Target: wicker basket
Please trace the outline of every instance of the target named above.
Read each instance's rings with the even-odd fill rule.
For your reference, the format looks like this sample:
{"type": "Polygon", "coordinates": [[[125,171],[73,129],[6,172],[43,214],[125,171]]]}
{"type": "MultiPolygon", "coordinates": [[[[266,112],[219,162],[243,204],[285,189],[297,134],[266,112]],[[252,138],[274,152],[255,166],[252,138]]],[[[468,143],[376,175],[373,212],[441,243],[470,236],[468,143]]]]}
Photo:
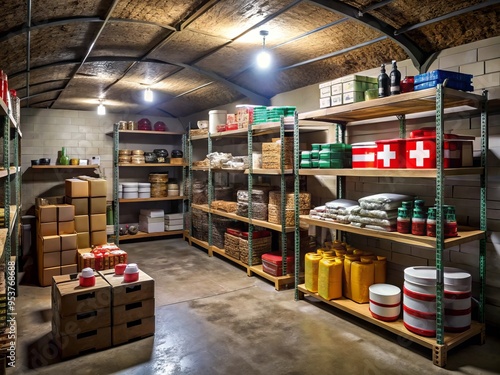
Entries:
{"type": "MultiPolygon", "coordinates": [[[[281,224],[281,210],[280,206],[268,204],[268,222],[276,224],[281,224]]],[[[294,209],[292,208],[290,209],[286,209],[285,216],[285,226],[289,227],[295,225],[294,209]]],[[[303,210],[299,210],[299,215],[306,215],[309,213],[309,209],[303,210]]]]}
{"type": "Polygon", "coordinates": [[[225,233],[224,236],[225,242],[224,240],[224,245],[225,253],[230,256],[234,258],[239,259],[240,255],[239,244],[239,237],[232,235],[228,233],[225,233]]]}
{"type": "MultiPolygon", "coordinates": [[[[268,205],[264,203],[252,203],[253,212],[253,216],[252,218],[256,220],[262,220],[266,221],[268,217],[268,205]]],[[[236,214],[240,216],[247,217],[248,217],[248,210],[249,208],[248,203],[238,203],[236,214]]]]}
{"type": "MultiPolygon", "coordinates": [[[[252,265],[257,265],[262,263],[261,257],[265,253],[272,251],[272,236],[266,236],[268,237],[254,238],[252,240],[253,244],[252,249],[252,265]]],[[[249,264],[249,253],[248,240],[244,238],[239,238],[239,249],[240,253],[239,260],[246,264],[249,264]]]]}
{"type": "Polygon", "coordinates": [[[224,249],[225,243],[225,235],[226,229],[234,224],[235,222],[234,220],[226,218],[213,215],[212,218],[212,245],[217,247],[220,249],[224,249]]]}
{"type": "MultiPolygon", "coordinates": [[[[299,195],[299,207],[301,210],[310,209],[311,203],[311,194],[307,192],[300,192],[299,195]]],[[[279,206],[281,206],[281,191],[270,191],[269,194],[269,204],[279,206]]],[[[295,207],[294,200],[294,193],[287,192],[286,195],[286,208],[291,209],[295,207]]]]}
{"type": "Polygon", "coordinates": [[[207,204],[208,202],[208,197],[207,190],[205,189],[193,189],[192,194],[192,203],[195,204],[207,204]]]}
{"type": "Polygon", "coordinates": [[[237,210],[237,202],[220,201],[219,200],[215,201],[212,201],[211,205],[211,209],[218,210],[230,213],[235,213],[237,210]]]}

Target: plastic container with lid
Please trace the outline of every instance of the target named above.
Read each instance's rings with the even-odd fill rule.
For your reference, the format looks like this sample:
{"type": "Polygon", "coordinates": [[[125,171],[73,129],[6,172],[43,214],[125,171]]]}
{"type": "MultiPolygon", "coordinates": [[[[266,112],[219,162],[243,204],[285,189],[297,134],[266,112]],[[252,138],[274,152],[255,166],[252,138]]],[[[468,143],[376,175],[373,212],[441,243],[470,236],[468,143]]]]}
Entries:
{"type": "Polygon", "coordinates": [[[217,126],[220,125],[225,125],[227,121],[227,111],[225,110],[213,110],[209,111],[209,132],[212,133],[216,133],[217,131],[217,126]]]}
{"type": "Polygon", "coordinates": [[[83,268],[79,277],[79,285],[82,287],[91,287],[95,285],[95,278],[94,271],[89,267],[85,268],[83,268]]]}
{"type": "Polygon", "coordinates": [[[139,269],[136,263],[131,263],[126,266],[126,267],[124,271],[124,282],[134,282],[138,280],[139,278],[139,269]]]}
{"type": "Polygon", "coordinates": [[[411,224],[410,211],[405,207],[399,207],[398,209],[397,224],[397,232],[399,233],[406,234],[410,234],[411,232],[411,224]]]}
{"type": "Polygon", "coordinates": [[[315,293],[318,291],[318,279],[319,263],[322,258],[321,254],[311,252],[305,255],[305,286],[308,291],[315,293]]]}
{"type": "Polygon", "coordinates": [[[352,262],[351,267],[351,291],[352,295],[351,299],[358,303],[369,303],[369,288],[374,282],[374,276],[375,268],[373,262],[364,260],[366,261],[358,261],[352,262]]]}
{"type": "Polygon", "coordinates": [[[415,207],[413,211],[413,213],[411,223],[411,233],[414,235],[422,236],[426,235],[426,215],[423,209],[419,208],[420,207],[415,207]]]}
{"type": "Polygon", "coordinates": [[[319,262],[318,279],[318,295],[327,300],[337,299],[342,297],[342,280],[343,260],[339,258],[325,257],[319,262]]]}
{"type": "Polygon", "coordinates": [[[426,235],[430,237],[436,237],[436,208],[434,207],[429,207],[427,215],[426,226],[426,235]]]}

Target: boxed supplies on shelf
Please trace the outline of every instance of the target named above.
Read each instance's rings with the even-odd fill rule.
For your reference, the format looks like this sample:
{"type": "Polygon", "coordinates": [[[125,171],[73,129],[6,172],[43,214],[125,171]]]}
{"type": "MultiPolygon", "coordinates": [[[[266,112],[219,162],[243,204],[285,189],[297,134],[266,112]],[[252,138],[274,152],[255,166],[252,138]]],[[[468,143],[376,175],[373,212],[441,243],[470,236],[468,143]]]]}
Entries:
{"type": "Polygon", "coordinates": [[[331,81],[327,81],[329,82],[326,82],[319,84],[320,95],[320,99],[327,98],[329,98],[331,95],[331,81]]]}
{"type": "Polygon", "coordinates": [[[78,248],[78,270],[80,271],[84,268],[88,267],[98,271],[106,269],[113,269],[116,264],[127,263],[127,253],[123,250],[119,249],[115,244],[107,244],[105,245],[97,246],[93,249],[89,248],[78,248]]]}
{"type": "Polygon", "coordinates": [[[141,209],[140,211],[140,215],[151,218],[164,218],[165,214],[163,209],[141,209]]]}
{"type": "Polygon", "coordinates": [[[385,169],[388,168],[392,169],[397,168],[406,168],[406,139],[390,139],[388,140],[382,140],[376,141],[377,147],[377,168],[385,169]]]}
{"type": "Polygon", "coordinates": [[[352,144],[352,169],[365,168],[377,168],[376,158],[377,150],[377,146],[375,142],[361,142],[352,144]]]}
{"type": "Polygon", "coordinates": [[[142,215],[139,215],[139,230],[143,232],[150,233],[163,232],[164,230],[164,219],[163,215],[160,217],[150,217],[142,215]]]}
{"type": "MultiPolygon", "coordinates": [[[[261,258],[262,260],[263,271],[274,276],[282,276],[282,256],[281,252],[272,252],[263,254],[261,258]]],[[[286,266],[287,264],[286,270],[287,270],[286,274],[294,274],[294,270],[295,266],[294,261],[294,256],[286,256],[286,266]]]]}

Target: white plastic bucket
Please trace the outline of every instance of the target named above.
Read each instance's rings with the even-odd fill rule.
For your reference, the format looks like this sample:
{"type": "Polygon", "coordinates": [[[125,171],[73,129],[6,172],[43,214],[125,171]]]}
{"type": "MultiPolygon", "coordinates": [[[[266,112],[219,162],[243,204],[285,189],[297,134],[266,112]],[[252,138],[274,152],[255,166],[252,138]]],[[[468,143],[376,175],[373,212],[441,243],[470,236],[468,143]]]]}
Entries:
{"type": "Polygon", "coordinates": [[[217,131],[217,125],[221,125],[226,124],[227,120],[227,111],[225,110],[213,110],[209,111],[209,132],[212,133],[216,133],[217,131]]]}

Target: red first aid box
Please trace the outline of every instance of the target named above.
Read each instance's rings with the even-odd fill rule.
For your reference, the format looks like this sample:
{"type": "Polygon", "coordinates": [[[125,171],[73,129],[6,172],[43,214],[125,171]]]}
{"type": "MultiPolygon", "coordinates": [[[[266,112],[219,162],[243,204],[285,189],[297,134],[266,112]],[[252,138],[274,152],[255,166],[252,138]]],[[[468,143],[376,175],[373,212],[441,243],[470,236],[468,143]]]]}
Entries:
{"type": "MultiPolygon", "coordinates": [[[[262,255],[262,259],[263,271],[274,276],[282,276],[282,256],[281,252],[272,252],[270,253],[266,253],[262,255]]],[[[286,258],[287,270],[287,274],[293,274],[295,269],[294,260],[294,256],[287,256],[286,258]]]]}
{"type": "MultiPolygon", "coordinates": [[[[407,168],[436,168],[436,137],[423,137],[421,138],[413,138],[407,139],[407,151],[406,158],[407,168]]],[[[443,168],[455,168],[462,167],[462,147],[464,143],[472,143],[468,141],[454,140],[445,140],[443,150],[443,168]]]]}
{"type": "Polygon", "coordinates": [[[352,169],[373,168],[377,168],[377,160],[376,156],[377,152],[377,144],[374,142],[361,142],[352,144],[352,169]]]}
{"type": "Polygon", "coordinates": [[[391,139],[389,140],[382,140],[376,141],[377,148],[376,157],[376,162],[377,168],[385,169],[406,168],[406,139],[391,139]]]}

